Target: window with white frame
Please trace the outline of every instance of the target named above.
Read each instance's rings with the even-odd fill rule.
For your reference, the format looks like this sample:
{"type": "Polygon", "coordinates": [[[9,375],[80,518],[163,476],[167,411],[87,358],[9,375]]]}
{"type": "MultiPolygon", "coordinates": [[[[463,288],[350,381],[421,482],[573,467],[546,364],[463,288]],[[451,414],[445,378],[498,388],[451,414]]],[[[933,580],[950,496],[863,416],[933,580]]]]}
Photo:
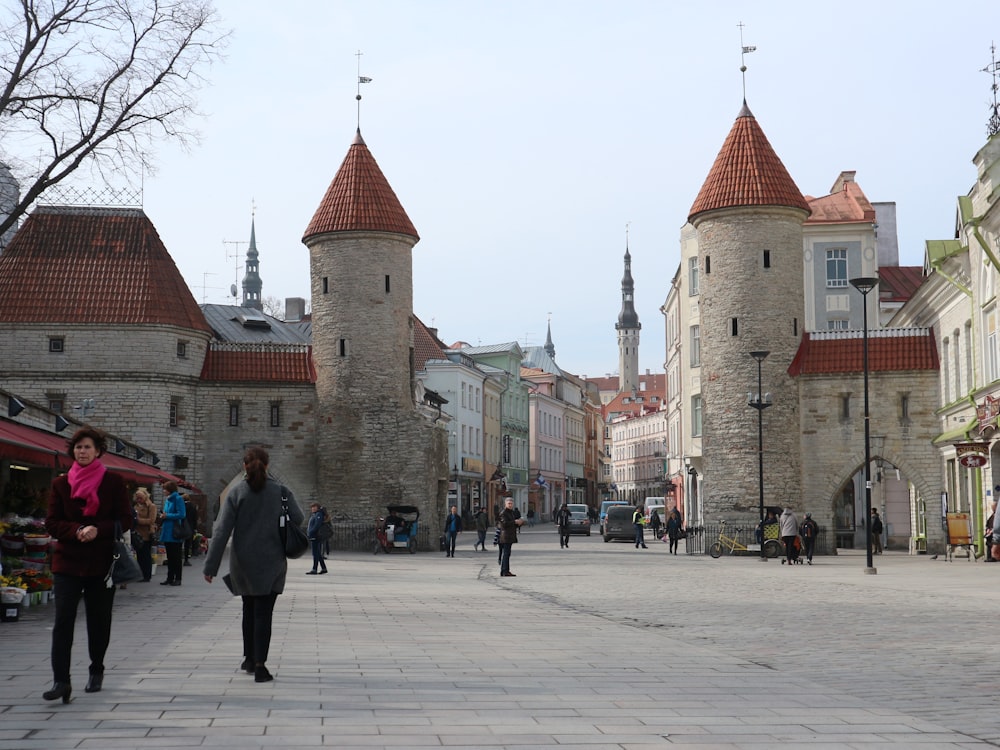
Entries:
{"type": "Polygon", "coordinates": [[[702,433],[702,398],[700,394],[692,397],[692,437],[700,437],[702,433]]]}
{"type": "Polygon", "coordinates": [[[834,248],[826,250],[826,262],[827,274],[826,287],[833,288],[847,287],[848,283],[847,260],[847,248],[834,248]]]}
{"type": "Polygon", "coordinates": [[[997,329],[997,315],[996,308],[994,307],[986,312],[985,316],[985,336],[986,336],[984,361],[986,369],[985,378],[987,383],[993,382],[998,376],[998,352],[997,329]]]}
{"type": "Polygon", "coordinates": [[[692,325],[690,328],[690,347],[691,351],[690,364],[693,367],[700,367],[700,325],[692,325]]]}
{"type": "Polygon", "coordinates": [[[699,294],[699,270],[698,259],[696,256],[689,259],[689,296],[695,296],[699,294]]]}

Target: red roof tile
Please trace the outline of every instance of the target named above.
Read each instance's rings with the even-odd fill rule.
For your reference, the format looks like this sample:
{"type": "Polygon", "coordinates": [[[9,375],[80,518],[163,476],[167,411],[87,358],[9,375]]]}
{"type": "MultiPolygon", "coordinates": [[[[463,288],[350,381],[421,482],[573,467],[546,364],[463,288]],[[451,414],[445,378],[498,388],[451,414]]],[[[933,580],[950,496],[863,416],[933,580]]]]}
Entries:
{"type": "Polygon", "coordinates": [[[414,316],[414,356],[415,368],[418,372],[424,369],[427,361],[433,359],[447,359],[445,352],[445,346],[422,322],[418,317],[414,316]]]}
{"type": "Polygon", "coordinates": [[[209,332],[210,327],[148,217],[139,209],[82,208],[41,206],[30,215],[0,257],[0,321],[30,323],[165,324],[209,332]]]}
{"type": "Polygon", "coordinates": [[[665,389],[655,389],[639,391],[634,394],[630,393],[619,393],[610,401],[602,407],[602,416],[605,422],[611,417],[626,414],[638,416],[665,408],[665,389]],[[636,401],[639,397],[642,401],[636,401]]]}
{"type": "Polygon", "coordinates": [[[257,344],[212,342],[206,354],[201,374],[201,380],[208,381],[269,383],[315,383],[316,375],[310,346],[298,344],[257,344]]]}
{"type": "Polygon", "coordinates": [[[417,232],[358,131],[355,139],[306,230],[303,239],[325,233],[362,230],[399,233],[419,239],[417,232]]]}
{"type": "MultiPolygon", "coordinates": [[[[805,332],[797,353],[787,371],[792,376],[820,374],[863,373],[863,331],[805,332]]],[[[898,372],[918,370],[939,370],[939,361],[935,340],[930,329],[890,329],[869,330],[869,372],[898,372]]]]}
{"type": "Polygon", "coordinates": [[[925,278],[922,266],[881,266],[878,270],[879,282],[878,289],[880,301],[899,302],[906,302],[923,282],[925,278]]]}
{"type": "Polygon", "coordinates": [[[701,213],[717,209],[744,206],[784,206],[809,210],[809,206],[770,144],[745,102],[713,165],[689,213],[689,221],[701,213]]]}
{"type": "Polygon", "coordinates": [[[858,184],[853,181],[853,171],[841,174],[831,194],[817,198],[807,197],[806,199],[812,212],[806,223],[811,224],[873,223],[876,219],[875,211],[858,184]],[[850,179],[845,179],[846,174],[850,179]]]}

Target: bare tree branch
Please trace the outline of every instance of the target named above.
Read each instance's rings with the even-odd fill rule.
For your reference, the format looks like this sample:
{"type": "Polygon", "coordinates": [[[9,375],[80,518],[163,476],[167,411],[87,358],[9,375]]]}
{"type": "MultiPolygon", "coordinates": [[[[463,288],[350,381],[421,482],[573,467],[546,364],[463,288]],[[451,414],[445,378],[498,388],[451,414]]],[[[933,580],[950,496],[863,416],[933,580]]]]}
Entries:
{"type": "Polygon", "coordinates": [[[136,178],[151,168],[154,141],[164,138],[187,145],[198,140],[187,124],[197,114],[195,94],[204,81],[201,72],[219,58],[229,34],[219,29],[216,12],[208,0],[21,0],[18,10],[0,11],[0,160],[7,164],[21,185],[20,199],[9,216],[0,216],[0,236],[17,222],[46,189],[64,180],[83,164],[136,178]]]}

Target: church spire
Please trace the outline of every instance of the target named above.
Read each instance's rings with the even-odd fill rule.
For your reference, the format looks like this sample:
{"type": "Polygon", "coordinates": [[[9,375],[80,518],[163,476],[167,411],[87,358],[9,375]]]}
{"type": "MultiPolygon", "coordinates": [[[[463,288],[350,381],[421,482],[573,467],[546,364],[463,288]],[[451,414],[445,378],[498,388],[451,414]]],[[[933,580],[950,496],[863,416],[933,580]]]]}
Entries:
{"type": "Polygon", "coordinates": [[[263,310],[262,299],[262,281],[259,274],[258,250],[256,246],[255,231],[255,219],[252,214],[250,241],[245,264],[245,275],[242,283],[243,291],[243,299],[242,306],[259,310],[263,310]]]}
{"type": "Polygon", "coordinates": [[[624,257],[624,273],[621,284],[622,306],[615,328],[618,333],[619,357],[619,392],[629,392],[639,389],[638,359],[638,350],[641,326],[634,305],[634,283],[631,271],[631,257],[628,247],[628,239],[626,234],[626,249],[624,257]]]}
{"type": "Polygon", "coordinates": [[[550,358],[555,359],[555,350],[551,334],[551,318],[550,318],[547,325],[547,333],[546,342],[544,346],[544,350],[550,358]]]}

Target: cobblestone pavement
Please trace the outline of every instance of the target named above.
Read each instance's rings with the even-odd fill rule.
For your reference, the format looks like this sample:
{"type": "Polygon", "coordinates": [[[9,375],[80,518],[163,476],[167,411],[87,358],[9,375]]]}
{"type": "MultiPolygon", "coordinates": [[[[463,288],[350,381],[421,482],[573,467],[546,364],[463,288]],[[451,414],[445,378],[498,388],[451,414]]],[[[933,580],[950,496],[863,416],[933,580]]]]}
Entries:
{"type": "Polygon", "coordinates": [[[309,561],[290,561],[289,587],[278,601],[269,667],[277,679],[260,685],[238,670],[241,659],[240,607],[219,582],[206,585],[197,567],[186,568],[182,588],[147,584],[131,584],[117,595],[113,643],[103,692],[85,694],[86,650],[82,618],[74,647],[74,701],[66,706],[40,700],[50,681],[48,657],[52,605],[27,609],[17,623],[0,623],[0,749],[239,747],[447,748],[677,748],[762,750],[766,748],[984,748],[1000,746],[1000,720],[992,660],[1000,566],[890,553],[875,558],[878,575],[864,575],[864,553],[817,558],[813,566],[788,566],[746,558],[668,555],[665,544],[650,542],[650,550],[578,536],[563,551],[551,526],[525,531],[512,556],[513,578],[498,578],[495,548],[473,553],[474,534],[463,533],[455,559],[432,553],[380,555],[333,554],[328,576],[305,576],[309,561]]]}

